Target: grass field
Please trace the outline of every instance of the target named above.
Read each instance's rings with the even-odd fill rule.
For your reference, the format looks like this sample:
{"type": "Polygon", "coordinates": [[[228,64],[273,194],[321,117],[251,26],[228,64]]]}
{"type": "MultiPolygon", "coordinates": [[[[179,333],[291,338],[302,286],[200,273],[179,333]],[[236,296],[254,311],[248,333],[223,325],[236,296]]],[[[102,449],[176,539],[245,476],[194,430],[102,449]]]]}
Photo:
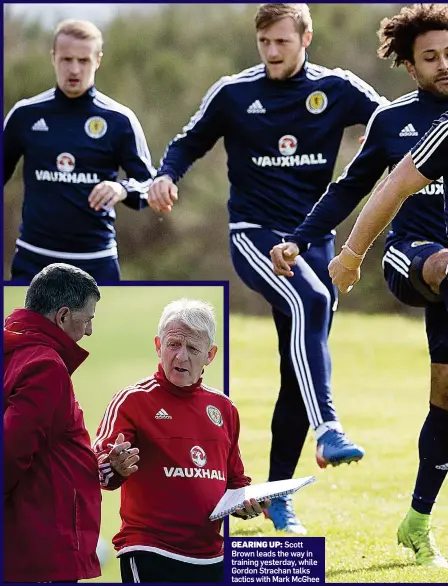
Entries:
{"type": "MultiPolygon", "coordinates": [[[[429,367],[423,322],[395,316],[367,316],[339,314],[336,318],[331,338],[335,403],[344,426],[350,437],[366,449],[366,456],[361,463],[320,471],[314,460],[315,444],[313,436],[309,435],[296,476],[316,475],[317,483],[298,492],[294,499],[296,512],[312,536],[326,536],[326,578],[328,582],[431,582],[448,583],[448,570],[427,570],[417,567],[408,553],[396,544],[396,528],[409,507],[417,466],[417,438],[427,412],[429,380],[429,367]]],[[[248,474],[257,482],[266,480],[270,439],[270,421],[279,383],[274,326],[270,319],[234,317],[231,322],[231,396],[239,408],[242,424],[240,446],[248,474]]],[[[445,483],[434,510],[435,532],[439,547],[448,555],[448,487],[445,483]]],[[[244,522],[231,518],[231,534],[248,536],[275,535],[270,521],[258,519],[244,522]]]]}
{"type": "MultiPolygon", "coordinates": [[[[417,438],[427,410],[429,371],[423,322],[394,316],[365,316],[341,314],[336,318],[331,340],[334,369],[334,395],[339,414],[350,437],[366,448],[366,458],[359,464],[320,471],[314,461],[315,442],[310,434],[296,476],[316,475],[318,481],[293,497],[297,511],[311,536],[326,536],[327,582],[448,582],[448,572],[424,570],[416,567],[406,553],[396,545],[396,528],[409,505],[417,467],[417,438]]],[[[92,354],[74,375],[75,391],[84,410],[87,426],[93,435],[109,400],[115,391],[152,373],[157,362],[152,342],[162,307],[168,302],[181,296],[198,297],[211,301],[218,310],[218,320],[222,318],[222,289],[207,287],[103,287],[103,297],[98,305],[93,336],[81,342],[92,354]]],[[[240,445],[247,472],[256,482],[266,480],[270,439],[270,420],[278,389],[278,364],[274,326],[271,319],[232,316],[230,328],[231,397],[239,408],[242,424],[240,445]]],[[[109,543],[119,526],[119,493],[104,493],[102,535],[109,543]]],[[[448,491],[445,485],[435,508],[435,531],[439,547],[448,555],[448,491]]],[[[262,520],[239,522],[231,518],[232,534],[250,536],[273,535],[271,522],[262,520]]],[[[5,291],[5,314],[23,305],[24,289],[7,287],[5,291]]],[[[207,370],[206,383],[222,389],[222,354],[218,354],[216,360],[207,370]]],[[[102,581],[120,582],[117,562],[112,558],[103,571],[102,581]]]]}

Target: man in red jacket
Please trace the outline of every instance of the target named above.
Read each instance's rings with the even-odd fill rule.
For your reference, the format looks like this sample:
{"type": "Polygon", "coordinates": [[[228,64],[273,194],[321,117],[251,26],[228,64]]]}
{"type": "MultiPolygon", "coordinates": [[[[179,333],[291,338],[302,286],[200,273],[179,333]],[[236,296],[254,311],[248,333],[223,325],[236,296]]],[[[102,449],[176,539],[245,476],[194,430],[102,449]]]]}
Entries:
{"type": "Polygon", "coordinates": [[[37,582],[74,581],[101,576],[96,550],[100,527],[101,494],[97,460],[91,449],[90,437],[85,427],[82,410],[75,398],[71,376],[89,354],[76,343],[84,336],[92,334],[92,321],[100,294],[95,280],[82,270],[65,264],[51,264],[34,277],[26,294],[25,309],[16,309],[6,320],[4,335],[4,485],[5,497],[4,520],[4,582],[37,582]]]}
{"type": "MultiPolygon", "coordinates": [[[[182,299],[168,304],[162,314],[155,343],[160,363],[154,375],[118,392],[108,406],[97,433],[94,449],[98,456],[104,490],[113,490],[121,486],[121,529],[113,540],[120,562],[123,582],[216,582],[223,579],[223,538],[220,532],[221,521],[210,522],[209,516],[227,489],[234,489],[248,485],[251,479],[245,475],[238,446],[239,420],[237,409],[225,395],[204,385],[201,378],[205,366],[211,363],[216,353],[214,312],[210,305],[200,301],[182,299]]],[[[262,505],[253,500],[244,502],[245,508],[237,510],[236,515],[246,519],[260,514],[269,501],[262,505]]]]}

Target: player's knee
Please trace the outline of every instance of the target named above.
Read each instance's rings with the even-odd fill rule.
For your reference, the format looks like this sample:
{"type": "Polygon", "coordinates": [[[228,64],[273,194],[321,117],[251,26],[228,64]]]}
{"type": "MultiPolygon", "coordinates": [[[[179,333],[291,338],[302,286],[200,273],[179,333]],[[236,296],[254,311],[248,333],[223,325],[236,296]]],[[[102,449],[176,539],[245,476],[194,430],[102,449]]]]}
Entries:
{"type": "Polygon", "coordinates": [[[444,410],[448,411],[448,364],[433,364],[431,366],[431,384],[430,403],[444,410]]]}
{"type": "Polygon", "coordinates": [[[318,294],[318,298],[317,302],[325,306],[330,308],[332,305],[332,300],[331,295],[327,288],[323,286],[322,289],[319,290],[318,294]]]}
{"type": "Polygon", "coordinates": [[[422,275],[424,282],[431,288],[433,292],[438,293],[440,284],[445,277],[446,277],[448,264],[448,249],[442,249],[429,257],[423,264],[422,275]]]}
{"type": "Polygon", "coordinates": [[[435,393],[431,392],[431,396],[430,403],[435,406],[440,408],[448,412],[448,392],[443,393],[437,392],[439,393],[435,393]]]}
{"type": "Polygon", "coordinates": [[[322,287],[321,289],[314,289],[309,295],[307,301],[308,309],[307,313],[311,316],[313,321],[322,321],[327,319],[330,313],[331,307],[331,298],[330,294],[326,288],[322,287]]]}

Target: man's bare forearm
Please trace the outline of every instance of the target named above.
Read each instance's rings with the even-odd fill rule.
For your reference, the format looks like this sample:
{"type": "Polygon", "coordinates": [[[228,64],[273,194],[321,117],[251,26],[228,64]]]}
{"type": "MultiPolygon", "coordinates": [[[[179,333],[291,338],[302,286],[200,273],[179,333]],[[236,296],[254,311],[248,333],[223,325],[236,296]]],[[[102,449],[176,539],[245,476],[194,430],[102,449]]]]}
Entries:
{"type": "Polygon", "coordinates": [[[361,212],[347,241],[347,246],[358,255],[364,256],[370,246],[379,235],[395,217],[403,203],[409,196],[418,191],[430,183],[416,168],[409,153],[400,163],[376,188],[361,212]]]}

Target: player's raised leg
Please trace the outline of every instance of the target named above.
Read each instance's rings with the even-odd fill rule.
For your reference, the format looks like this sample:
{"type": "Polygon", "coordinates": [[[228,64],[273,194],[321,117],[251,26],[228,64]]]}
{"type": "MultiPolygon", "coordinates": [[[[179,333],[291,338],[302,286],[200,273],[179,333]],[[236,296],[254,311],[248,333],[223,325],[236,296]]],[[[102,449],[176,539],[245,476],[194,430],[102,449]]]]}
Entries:
{"type": "Polygon", "coordinates": [[[437,547],[431,527],[431,516],[432,510],[447,474],[448,452],[448,360],[448,314],[439,292],[439,284],[443,278],[444,260],[448,251],[439,243],[427,241],[416,241],[412,238],[403,238],[387,248],[383,260],[384,274],[390,290],[400,301],[410,306],[425,307],[426,328],[431,364],[431,379],[430,408],[419,437],[419,467],[410,509],[398,529],[398,542],[415,553],[417,564],[429,567],[442,568],[448,567],[448,563],[437,547]]]}
{"type": "Polygon", "coordinates": [[[343,431],[334,407],[330,389],[331,361],[328,346],[328,331],[331,299],[329,292],[303,258],[299,258],[294,277],[287,279],[273,275],[269,251],[280,240],[276,234],[268,230],[254,229],[233,233],[231,237],[232,258],[236,270],[240,277],[248,286],[262,295],[272,306],[292,318],[290,345],[290,359],[296,378],[298,391],[302,396],[309,422],[314,431],[317,442],[316,458],[320,467],[333,466],[361,459],[365,453],[362,449],[348,440],[343,431]]]}

